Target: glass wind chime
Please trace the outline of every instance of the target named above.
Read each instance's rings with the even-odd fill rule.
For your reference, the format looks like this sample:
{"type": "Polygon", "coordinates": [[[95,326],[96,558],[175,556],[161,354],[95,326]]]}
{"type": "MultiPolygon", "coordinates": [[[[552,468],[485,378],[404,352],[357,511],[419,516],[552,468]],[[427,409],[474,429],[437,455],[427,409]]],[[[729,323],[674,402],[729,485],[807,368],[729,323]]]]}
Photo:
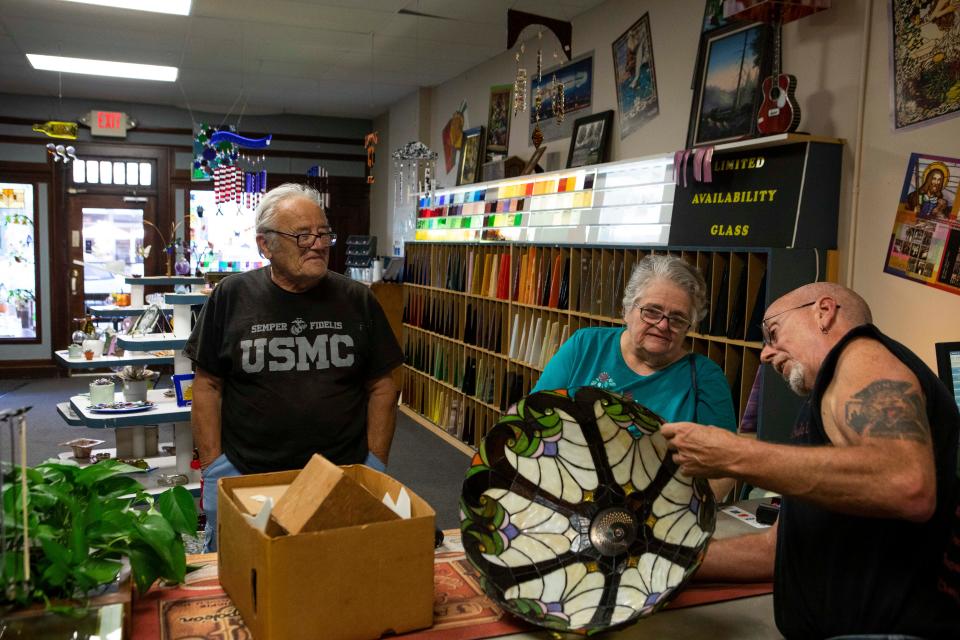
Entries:
{"type": "Polygon", "coordinates": [[[393,235],[395,256],[401,255],[403,241],[414,239],[416,227],[416,216],[419,203],[417,198],[432,199],[436,188],[436,161],[439,156],[420,141],[410,142],[393,152],[395,188],[394,207],[394,226],[393,235]]]}
{"type": "MultiPolygon", "coordinates": [[[[535,90],[533,94],[533,103],[535,127],[532,136],[532,142],[535,148],[539,148],[543,141],[544,136],[540,126],[541,112],[546,99],[550,101],[552,115],[557,126],[563,123],[565,116],[565,110],[564,85],[554,72],[549,89],[544,90],[542,76],[543,71],[542,58],[542,31],[538,31],[538,45],[536,57],[536,73],[534,77],[535,90]]],[[[513,90],[514,100],[514,117],[527,110],[528,75],[526,68],[521,66],[521,60],[525,50],[525,43],[520,43],[519,51],[515,54],[516,66],[516,72],[513,90]]],[[[554,59],[558,57],[554,51],[554,59]]]]}
{"type": "MultiPolygon", "coordinates": [[[[249,209],[255,208],[266,191],[267,185],[267,171],[261,168],[265,161],[265,153],[242,153],[240,149],[265,149],[270,143],[272,135],[257,139],[247,138],[229,131],[215,131],[210,137],[211,144],[218,148],[224,145],[228,145],[223,158],[213,171],[215,204],[234,202],[249,209]]],[[[223,214],[218,206],[217,214],[223,214]]]]}

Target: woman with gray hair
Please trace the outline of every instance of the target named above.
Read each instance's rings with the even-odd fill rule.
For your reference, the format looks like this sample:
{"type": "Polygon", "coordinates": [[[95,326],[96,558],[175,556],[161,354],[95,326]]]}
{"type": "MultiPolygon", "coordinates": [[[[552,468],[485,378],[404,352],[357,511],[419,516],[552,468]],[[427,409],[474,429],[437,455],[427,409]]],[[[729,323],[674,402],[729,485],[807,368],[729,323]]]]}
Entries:
{"type": "Polygon", "coordinates": [[[562,389],[573,390],[583,386],[593,386],[620,394],[647,407],[668,422],[687,421],[713,425],[735,432],[736,422],[730,390],[722,369],[706,356],[690,353],[683,347],[687,332],[707,314],[706,285],[701,272],[680,258],[667,255],[649,255],[636,265],[624,290],[623,307],[625,327],[595,327],[580,329],[564,343],[547,365],[533,391],[562,389]]]}

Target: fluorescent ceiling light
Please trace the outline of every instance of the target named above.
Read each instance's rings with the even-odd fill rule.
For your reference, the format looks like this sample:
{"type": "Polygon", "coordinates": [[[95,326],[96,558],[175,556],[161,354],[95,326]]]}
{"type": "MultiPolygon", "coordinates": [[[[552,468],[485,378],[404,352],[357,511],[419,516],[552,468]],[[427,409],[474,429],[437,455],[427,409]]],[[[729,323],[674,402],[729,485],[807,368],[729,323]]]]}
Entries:
{"type": "Polygon", "coordinates": [[[180,15],[189,15],[191,8],[191,0],[67,0],[67,1],[84,3],[107,7],[138,10],[180,15]]]}
{"type": "Polygon", "coordinates": [[[100,60],[33,54],[26,54],[34,69],[93,75],[127,78],[153,80],[173,82],[177,79],[178,69],[174,67],[100,60]]]}

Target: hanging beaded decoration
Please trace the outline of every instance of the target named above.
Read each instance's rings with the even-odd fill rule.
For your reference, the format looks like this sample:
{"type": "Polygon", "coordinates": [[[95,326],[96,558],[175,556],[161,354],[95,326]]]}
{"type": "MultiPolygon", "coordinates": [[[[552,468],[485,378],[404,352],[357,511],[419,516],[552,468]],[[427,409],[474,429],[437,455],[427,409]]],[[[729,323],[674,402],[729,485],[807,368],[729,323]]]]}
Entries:
{"type": "Polygon", "coordinates": [[[565,99],[564,84],[558,80],[554,73],[552,83],[552,110],[555,118],[555,122],[558,126],[563,123],[565,116],[565,99]]]}
{"type": "Polygon", "coordinates": [[[526,69],[520,66],[521,57],[525,50],[525,45],[521,43],[519,52],[515,54],[515,58],[517,66],[515,81],[513,90],[514,102],[514,116],[526,111],[527,107],[526,99],[527,91],[527,73],[526,69]]]}
{"type": "Polygon", "coordinates": [[[536,90],[534,98],[535,120],[535,127],[531,139],[535,147],[539,149],[544,137],[539,125],[541,110],[543,102],[542,71],[542,47],[540,43],[542,39],[542,31],[538,31],[538,38],[537,64],[536,85],[536,90]]]}

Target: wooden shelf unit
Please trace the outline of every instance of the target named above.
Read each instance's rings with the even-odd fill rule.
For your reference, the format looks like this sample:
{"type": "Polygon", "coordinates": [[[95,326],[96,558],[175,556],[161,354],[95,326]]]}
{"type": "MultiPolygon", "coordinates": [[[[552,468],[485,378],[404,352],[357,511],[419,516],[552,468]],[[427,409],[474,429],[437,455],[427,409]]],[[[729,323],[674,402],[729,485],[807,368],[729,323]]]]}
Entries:
{"type": "MultiPolygon", "coordinates": [[[[511,404],[529,393],[549,359],[569,336],[582,327],[622,325],[622,291],[636,263],[648,254],[674,254],[701,268],[708,285],[708,315],[688,333],[687,347],[714,360],[725,372],[739,421],[742,417],[760,365],[761,340],[759,323],[766,306],[780,295],[825,273],[826,253],[811,249],[589,246],[556,244],[407,242],[404,281],[403,345],[405,356],[402,404],[474,448],[511,404]]],[[[799,401],[776,374],[763,375],[758,429],[765,439],[785,441],[799,401]]]]}

